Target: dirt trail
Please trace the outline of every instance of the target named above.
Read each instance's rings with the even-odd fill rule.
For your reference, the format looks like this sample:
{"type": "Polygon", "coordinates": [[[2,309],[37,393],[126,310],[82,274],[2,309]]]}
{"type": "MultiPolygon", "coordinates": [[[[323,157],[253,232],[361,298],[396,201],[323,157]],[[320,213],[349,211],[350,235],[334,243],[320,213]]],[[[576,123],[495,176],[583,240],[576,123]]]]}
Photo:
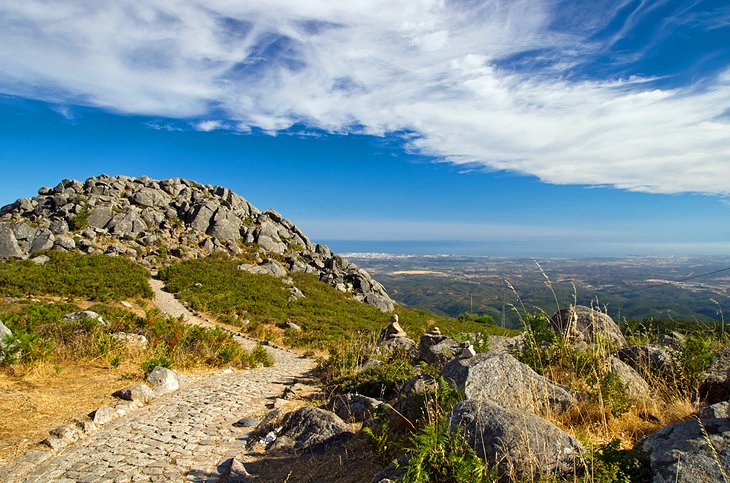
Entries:
{"type": "MultiPolygon", "coordinates": [[[[231,458],[240,452],[246,441],[246,434],[252,428],[239,428],[233,424],[245,417],[258,417],[266,412],[268,404],[281,395],[286,387],[305,379],[314,366],[314,362],[288,350],[266,347],[275,359],[275,367],[244,370],[198,378],[176,392],[158,398],[149,405],[110,423],[81,441],[55,454],[37,451],[0,470],[0,481],[115,481],[218,481],[224,476],[231,458]]],[[[182,316],[189,323],[210,327],[216,324],[193,314],[171,294],[164,291],[162,281],[152,279],[151,284],[155,294],[154,305],[163,312],[176,317],[182,316]]],[[[256,341],[236,333],[235,338],[246,349],[254,348],[256,341]]]]}

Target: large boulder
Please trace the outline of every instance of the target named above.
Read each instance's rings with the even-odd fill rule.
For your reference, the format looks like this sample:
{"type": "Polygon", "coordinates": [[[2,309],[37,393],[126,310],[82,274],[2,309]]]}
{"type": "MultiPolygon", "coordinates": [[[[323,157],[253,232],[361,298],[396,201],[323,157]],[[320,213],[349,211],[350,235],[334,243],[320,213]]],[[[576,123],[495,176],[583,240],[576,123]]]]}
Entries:
{"type": "Polygon", "coordinates": [[[12,331],[1,321],[0,322],[0,342],[1,344],[5,337],[12,335],[12,331]]]}
{"type": "Polygon", "coordinates": [[[393,301],[386,295],[375,293],[370,293],[365,296],[364,301],[370,305],[374,306],[382,312],[385,313],[391,312],[395,310],[395,305],[393,301]]]}
{"type": "Polygon", "coordinates": [[[87,219],[87,226],[94,228],[105,228],[112,219],[114,215],[111,206],[99,206],[90,210],[87,219]]]}
{"type": "Polygon", "coordinates": [[[122,238],[134,238],[148,228],[146,224],[138,212],[130,209],[113,217],[108,226],[110,233],[122,238]]]}
{"type": "Polygon", "coordinates": [[[0,222],[0,259],[7,258],[24,258],[28,254],[22,250],[18,243],[14,233],[9,223],[0,222]]]}
{"type": "Polygon", "coordinates": [[[353,435],[353,431],[342,419],[332,412],[309,406],[305,406],[285,415],[281,423],[281,428],[278,432],[278,438],[290,441],[296,450],[303,450],[318,451],[327,447],[347,440],[353,435]]]}
{"type": "Polygon", "coordinates": [[[692,419],[668,425],[645,439],[642,445],[643,451],[648,454],[654,483],[695,482],[715,482],[728,481],[728,472],[730,472],[730,419],[692,419]]]}
{"type": "Polygon", "coordinates": [[[63,317],[63,321],[70,322],[74,322],[86,319],[90,319],[95,321],[102,325],[107,325],[107,323],[100,314],[93,311],[86,310],[86,311],[73,312],[68,314],[63,317]]]}
{"type": "Polygon", "coordinates": [[[583,448],[578,440],[540,417],[523,411],[504,408],[493,402],[480,400],[465,400],[456,405],[449,415],[450,428],[461,432],[470,446],[475,450],[478,456],[486,461],[497,470],[502,477],[511,481],[532,481],[541,477],[554,478],[575,471],[583,466],[582,458],[583,448]]]}
{"type": "Polygon", "coordinates": [[[553,316],[550,321],[552,327],[558,336],[565,338],[568,342],[577,346],[584,346],[594,345],[598,340],[624,346],[626,341],[619,327],[610,316],[593,308],[584,306],[575,306],[560,311],[553,316]]]}
{"type": "Polygon", "coordinates": [[[6,345],[5,338],[12,335],[12,331],[0,320],[0,359],[4,358],[4,350],[6,345]]]}
{"type": "Polygon", "coordinates": [[[716,354],[713,362],[706,371],[706,378],[700,389],[700,397],[708,404],[729,400],[730,398],[730,349],[725,349],[716,354]]]}
{"type": "Polygon", "coordinates": [[[471,358],[456,359],[446,364],[441,372],[441,376],[451,385],[464,393],[467,399],[493,402],[505,408],[528,411],[539,414],[561,413],[578,402],[578,395],[566,387],[557,384],[538,374],[533,370],[507,353],[483,353],[471,358]]]}
{"type": "Polygon", "coordinates": [[[659,377],[672,377],[677,373],[678,364],[674,355],[674,352],[667,348],[663,347],[649,345],[645,346],[631,345],[620,349],[617,353],[618,358],[632,367],[644,377],[649,379],[659,377]]]}
{"type": "Polygon", "coordinates": [[[407,337],[397,337],[385,340],[379,343],[377,347],[378,353],[388,358],[394,358],[403,357],[407,359],[415,359],[418,355],[418,349],[415,341],[407,337]]]}
{"type": "Polygon", "coordinates": [[[220,207],[211,219],[211,223],[207,233],[210,235],[225,241],[238,242],[241,238],[240,230],[243,222],[231,211],[223,207],[220,207]]]}

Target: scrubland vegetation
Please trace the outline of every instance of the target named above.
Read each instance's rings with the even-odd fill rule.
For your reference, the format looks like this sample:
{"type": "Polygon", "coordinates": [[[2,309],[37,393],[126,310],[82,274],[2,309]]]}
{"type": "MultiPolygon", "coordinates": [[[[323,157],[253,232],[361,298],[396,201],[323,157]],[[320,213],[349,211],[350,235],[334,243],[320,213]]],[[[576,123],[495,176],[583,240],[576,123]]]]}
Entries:
{"type": "MultiPolygon", "coordinates": [[[[291,273],[292,282],[306,297],[290,301],[287,283],[278,278],[237,270],[240,261],[220,256],[175,263],[159,271],[169,290],[195,310],[205,312],[252,335],[298,347],[327,351],[330,355],[319,359],[319,376],[331,394],[357,393],[386,401],[362,431],[375,457],[385,466],[397,459],[406,482],[478,482],[499,480],[498,470],[480,458],[461,433],[450,428],[449,413],[466,396],[440,377],[442,364],[415,363],[405,354],[384,355],[377,350],[377,336],[390,317],[307,274],[291,273]],[[405,394],[407,383],[418,375],[430,383],[432,389],[418,394],[405,394]]],[[[191,326],[149,308],[148,272],[125,259],[52,253],[45,266],[26,261],[0,261],[0,284],[5,296],[0,305],[0,318],[14,333],[6,339],[0,366],[19,368],[47,362],[62,370],[68,365],[91,359],[113,370],[132,360],[142,374],[159,365],[178,368],[235,366],[240,367],[270,363],[265,350],[245,352],[227,332],[191,326]],[[143,335],[149,343],[144,347],[132,347],[115,335],[121,333],[143,335]],[[83,309],[99,313],[106,323],[90,318],[64,320],[64,315],[83,309]],[[116,302],[135,299],[136,313],[116,302]]],[[[553,329],[545,312],[521,310],[520,315],[524,338],[511,352],[513,356],[543,376],[580,394],[577,404],[561,413],[543,415],[547,420],[580,440],[586,450],[571,476],[547,476],[543,481],[621,482],[648,481],[650,468],[639,449],[640,440],[667,424],[694,416],[698,410],[699,388],[716,352],[730,345],[728,335],[705,324],[683,325],[685,339],[674,349],[676,364],[669,372],[659,372],[653,367],[637,368],[652,390],[638,397],[611,369],[618,346],[599,338],[593,345],[575,346],[553,329]]],[[[468,340],[478,352],[490,350],[490,338],[499,335],[513,336],[516,332],[497,327],[489,316],[467,314],[456,319],[398,306],[401,326],[415,340],[434,326],[457,340],[468,340]]],[[[671,327],[625,323],[627,343],[644,345],[667,333],[671,327]]]]}
{"type": "MultiPolygon", "coordinates": [[[[368,305],[355,301],[347,294],[338,291],[309,274],[291,273],[292,282],[304,293],[305,299],[289,302],[287,288],[282,280],[271,276],[251,274],[236,268],[240,262],[224,257],[210,257],[176,263],[161,270],[160,275],[168,289],[194,309],[212,314],[219,320],[241,328],[254,336],[276,340],[281,339],[290,346],[323,349],[337,346],[357,335],[365,337],[372,336],[388,323],[389,316],[368,305]],[[302,331],[286,329],[287,320],[301,327],[302,331]]],[[[483,320],[455,319],[436,315],[417,309],[398,307],[396,311],[400,316],[404,329],[415,336],[437,325],[444,333],[477,332],[488,334],[514,334],[514,331],[503,329],[483,320]]]]}

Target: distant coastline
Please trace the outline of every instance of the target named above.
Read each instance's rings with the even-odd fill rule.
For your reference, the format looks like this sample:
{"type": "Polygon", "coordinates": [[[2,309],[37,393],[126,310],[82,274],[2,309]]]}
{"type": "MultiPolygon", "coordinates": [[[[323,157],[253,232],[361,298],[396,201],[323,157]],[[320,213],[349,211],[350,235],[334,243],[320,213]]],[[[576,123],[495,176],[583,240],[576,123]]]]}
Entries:
{"type": "Polygon", "coordinates": [[[398,257],[415,256],[436,256],[443,257],[454,256],[516,258],[605,258],[694,256],[705,257],[730,257],[730,242],[705,243],[701,244],[683,243],[620,243],[579,241],[575,242],[551,241],[403,241],[316,240],[327,244],[336,254],[350,254],[352,258],[374,258],[380,256],[398,257]]]}

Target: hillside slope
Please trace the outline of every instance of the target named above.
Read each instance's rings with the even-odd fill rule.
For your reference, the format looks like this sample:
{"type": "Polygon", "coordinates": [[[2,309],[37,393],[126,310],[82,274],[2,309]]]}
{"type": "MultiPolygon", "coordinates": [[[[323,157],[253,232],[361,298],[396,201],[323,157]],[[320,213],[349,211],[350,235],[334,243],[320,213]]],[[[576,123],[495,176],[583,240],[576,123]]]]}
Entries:
{"type": "Polygon", "coordinates": [[[64,180],[53,188],[41,187],[36,197],[20,199],[0,209],[0,258],[25,258],[44,250],[80,251],[84,253],[124,255],[150,268],[160,267],[176,259],[196,258],[218,253],[246,256],[253,264],[252,270],[263,262],[268,262],[263,270],[276,271],[278,262],[289,271],[315,274],[322,281],[384,312],[394,311],[394,304],[383,286],[362,269],[333,253],[326,245],[314,243],[297,227],[274,210],[261,211],[237,194],[221,186],[203,185],[194,181],[176,178],[159,181],[144,177],[109,176],[103,175],[84,181],[64,180]]]}

